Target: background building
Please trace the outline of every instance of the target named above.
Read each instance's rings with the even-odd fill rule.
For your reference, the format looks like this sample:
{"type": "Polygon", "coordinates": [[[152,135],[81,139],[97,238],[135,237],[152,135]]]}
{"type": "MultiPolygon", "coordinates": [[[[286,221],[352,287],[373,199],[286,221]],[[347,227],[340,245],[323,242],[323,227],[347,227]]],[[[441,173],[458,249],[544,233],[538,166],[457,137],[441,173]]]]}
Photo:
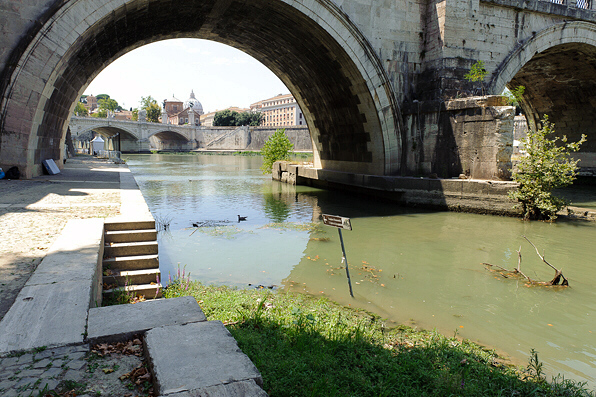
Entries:
{"type": "Polygon", "coordinates": [[[132,119],[133,112],[129,110],[124,110],[120,111],[116,111],[114,114],[114,119],[119,120],[127,121],[131,121],[132,119]]]}
{"type": "Polygon", "coordinates": [[[85,107],[88,111],[91,114],[94,110],[98,108],[98,104],[97,99],[94,95],[89,95],[85,97],[83,101],[82,101],[85,107]]]}
{"type": "Polygon", "coordinates": [[[201,115],[200,121],[200,125],[205,126],[213,126],[213,122],[215,114],[218,112],[226,110],[234,111],[240,113],[245,112],[250,110],[252,109],[245,108],[233,107],[229,107],[229,108],[218,110],[205,114],[201,115]]]}
{"type": "Polygon", "coordinates": [[[188,124],[201,125],[200,117],[204,114],[202,105],[196,98],[193,90],[191,90],[190,97],[184,102],[181,101],[173,96],[171,100],[164,100],[164,108],[168,118],[167,123],[170,124],[181,125],[188,124]]]}
{"type": "Polygon", "coordinates": [[[307,125],[303,114],[294,97],[290,94],[279,94],[278,96],[251,104],[249,110],[261,112],[263,115],[263,120],[260,126],[286,126],[307,125]]]}
{"type": "Polygon", "coordinates": [[[167,100],[168,99],[164,100],[164,107],[168,117],[172,117],[176,114],[184,110],[183,103],[183,102],[178,99],[173,95],[171,99],[167,100]]]}

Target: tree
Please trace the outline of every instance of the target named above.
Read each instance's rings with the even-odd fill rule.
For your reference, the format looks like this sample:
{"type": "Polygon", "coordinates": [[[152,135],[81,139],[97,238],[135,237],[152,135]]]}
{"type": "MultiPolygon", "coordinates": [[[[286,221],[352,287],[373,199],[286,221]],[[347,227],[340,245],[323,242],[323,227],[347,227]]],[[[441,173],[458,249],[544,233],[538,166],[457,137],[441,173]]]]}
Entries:
{"type": "Polygon", "coordinates": [[[260,125],[263,116],[260,112],[246,111],[248,112],[237,113],[237,116],[235,125],[240,126],[256,126],[260,125]]]}
{"type": "Polygon", "coordinates": [[[525,86],[519,86],[511,90],[506,89],[504,93],[504,94],[507,99],[507,104],[511,106],[516,106],[516,107],[520,106],[520,103],[522,98],[525,91],[525,86]]]}
{"type": "MultiPolygon", "coordinates": [[[[141,103],[141,108],[146,110],[146,120],[150,122],[159,122],[159,118],[161,114],[161,109],[156,100],[150,96],[145,97],[141,97],[140,105],[141,103]]],[[[138,114],[137,119],[138,121],[138,114]]]]}
{"type": "Polygon", "coordinates": [[[161,114],[161,109],[157,103],[149,105],[150,106],[145,109],[147,113],[147,121],[156,123],[159,122],[159,118],[161,114]]]}
{"type": "Polygon", "coordinates": [[[100,94],[96,96],[96,98],[99,104],[100,99],[101,100],[110,99],[110,95],[106,94],[100,94]]]}
{"type": "Polygon", "coordinates": [[[145,109],[149,107],[150,105],[155,104],[157,105],[157,101],[150,95],[146,97],[141,97],[141,101],[140,102],[141,108],[145,109]]]}
{"type": "Polygon", "coordinates": [[[98,100],[98,105],[99,109],[104,109],[107,111],[113,112],[118,109],[119,105],[117,101],[113,99],[109,98],[105,99],[102,99],[98,100]]]}
{"type": "Polygon", "coordinates": [[[285,160],[289,160],[289,152],[294,146],[289,140],[285,134],[285,129],[279,129],[272,135],[271,135],[265,143],[261,151],[264,158],[261,168],[264,174],[271,173],[273,164],[276,161],[285,160]]]}
{"type": "Polygon", "coordinates": [[[216,112],[213,123],[214,126],[235,126],[237,121],[238,116],[238,112],[227,109],[222,111],[216,112]]]}
{"type": "Polygon", "coordinates": [[[249,121],[248,125],[253,126],[259,126],[261,123],[263,118],[263,114],[260,112],[255,112],[251,111],[249,112],[245,112],[248,116],[249,121]]]}
{"type": "Polygon", "coordinates": [[[247,112],[243,112],[241,113],[237,113],[237,116],[235,121],[235,125],[240,126],[245,126],[250,125],[251,120],[250,119],[250,114],[247,112]]]}
{"type": "Polygon", "coordinates": [[[481,60],[479,60],[473,64],[469,72],[463,76],[465,79],[471,82],[475,82],[480,81],[481,91],[482,89],[482,95],[484,95],[484,79],[488,73],[488,72],[485,68],[484,62],[481,60]]]}
{"type": "Polygon", "coordinates": [[[527,138],[521,140],[528,155],[521,158],[512,176],[514,181],[519,183],[519,189],[508,194],[510,198],[518,201],[518,205],[522,208],[524,219],[545,219],[552,220],[556,219],[556,212],[563,208],[567,203],[564,199],[552,195],[552,190],[569,185],[576,179],[578,161],[569,157],[570,152],[575,152],[579,150],[581,144],[586,141],[586,136],[582,134],[581,139],[574,143],[567,143],[567,137],[549,139],[548,136],[554,136],[555,130],[555,125],[547,120],[549,116],[545,115],[542,121],[542,129],[528,131],[527,138]]]}
{"type": "Polygon", "coordinates": [[[259,112],[248,111],[246,112],[238,112],[227,109],[227,110],[220,111],[215,114],[213,124],[215,126],[256,126],[260,125],[263,115],[259,112]]]}
{"type": "Polygon", "coordinates": [[[77,102],[77,103],[74,109],[74,114],[77,116],[86,116],[88,115],[88,111],[82,102],[77,102]]]}
{"type": "Polygon", "coordinates": [[[132,109],[132,121],[138,121],[138,110],[136,107],[133,111],[132,109]]]}

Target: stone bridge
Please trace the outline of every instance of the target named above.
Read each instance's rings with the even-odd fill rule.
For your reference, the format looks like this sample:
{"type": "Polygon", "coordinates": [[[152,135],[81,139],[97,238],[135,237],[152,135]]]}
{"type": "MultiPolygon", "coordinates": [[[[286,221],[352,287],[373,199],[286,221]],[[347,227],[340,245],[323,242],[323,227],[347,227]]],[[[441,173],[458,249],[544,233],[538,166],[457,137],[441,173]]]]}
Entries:
{"type": "Polygon", "coordinates": [[[480,88],[462,77],[478,59],[483,61],[488,72],[484,88],[487,94],[500,94],[505,87],[527,86],[521,105],[532,124],[547,113],[559,131],[577,139],[580,133],[589,134],[582,155],[587,164],[593,160],[596,147],[593,130],[596,123],[596,78],[596,14],[591,0],[292,0],[0,0],[0,166],[18,165],[27,178],[41,173],[41,160],[49,158],[59,159],[74,105],[89,83],[113,60],[145,44],[171,38],[201,38],[221,42],[248,53],[269,68],[286,84],[305,114],[315,153],[315,166],[324,170],[383,176],[436,174],[447,178],[463,172],[490,178],[506,178],[511,141],[508,129],[513,113],[493,101],[451,101],[479,93],[480,88]],[[478,164],[490,164],[489,169],[479,172],[478,164]]]}
{"type": "MultiPolygon", "coordinates": [[[[109,118],[77,117],[73,116],[70,120],[69,128],[73,138],[80,140],[82,136],[90,141],[92,131],[112,141],[109,148],[127,152],[147,152],[154,149],[161,150],[175,150],[180,151],[198,149],[229,150],[261,150],[268,137],[275,132],[275,128],[265,127],[211,127],[155,123],[143,121],[128,121],[109,118]]],[[[294,149],[299,151],[312,150],[312,144],[307,126],[285,127],[285,133],[294,145],[294,149]]]]}
{"type": "MultiPolygon", "coordinates": [[[[203,139],[204,135],[201,127],[132,121],[118,120],[110,118],[77,117],[73,116],[70,120],[69,127],[73,138],[84,135],[92,130],[107,139],[117,137],[120,144],[119,150],[127,152],[144,152],[153,149],[194,149],[199,147],[198,142],[203,139]]],[[[230,129],[225,128],[218,132],[222,133],[230,129]]]]}

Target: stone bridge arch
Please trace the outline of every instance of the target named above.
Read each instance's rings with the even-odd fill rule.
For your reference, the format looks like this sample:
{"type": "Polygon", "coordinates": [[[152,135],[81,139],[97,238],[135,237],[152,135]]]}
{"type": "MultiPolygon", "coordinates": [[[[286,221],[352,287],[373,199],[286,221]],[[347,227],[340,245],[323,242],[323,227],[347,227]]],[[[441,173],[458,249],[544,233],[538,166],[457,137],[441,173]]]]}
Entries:
{"type": "Polygon", "coordinates": [[[165,135],[171,138],[172,139],[188,141],[192,139],[184,133],[172,128],[165,127],[163,128],[156,128],[151,130],[148,134],[148,138],[154,137],[157,135],[165,135]]]}
{"type": "Polygon", "coordinates": [[[195,146],[190,138],[183,133],[172,129],[164,128],[162,129],[156,129],[148,134],[148,140],[150,144],[150,147],[159,150],[190,150],[195,148],[195,146]]]}
{"type": "Polygon", "coordinates": [[[133,131],[116,126],[112,126],[105,124],[98,124],[94,126],[86,126],[73,133],[72,128],[72,124],[70,124],[71,130],[71,134],[76,147],[76,141],[83,142],[91,139],[92,131],[100,135],[105,140],[110,142],[106,147],[110,150],[129,151],[135,151],[139,149],[137,134],[133,131]]]}
{"type": "Polygon", "coordinates": [[[380,175],[394,174],[398,171],[401,140],[400,114],[393,90],[382,64],[366,38],[344,12],[332,2],[324,0],[176,0],[169,2],[154,0],[73,0],[51,5],[13,51],[0,81],[1,119],[0,163],[17,163],[27,177],[41,173],[41,161],[46,158],[60,158],[69,117],[76,101],[90,82],[109,64],[122,55],[145,44],[165,39],[183,37],[209,39],[233,46],[253,56],[274,72],[292,92],[304,112],[311,132],[317,165],[329,169],[380,175]]]}
{"type": "Polygon", "coordinates": [[[490,92],[498,94],[506,87],[513,88],[523,85],[526,89],[521,105],[530,124],[538,125],[543,116],[547,113],[550,121],[555,123],[557,135],[565,135],[573,141],[579,140],[582,134],[588,135],[588,140],[582,147],[581,152],[576,157],[582,158],[581,167],[596,167],[596,100],[594,96],[596,88],[596,24],[585,22],[575,21],[555,24],[540,31],[513,50],[500,66],[490,84],[490,92]]]}
{"type": "Polygon", "coordinates": [[[136,129],[130,129],[120,125],[115,126],[105,123],[100,123],[88,125],[77,125],[77,123],[70,123],[71,133],[73,136],[86,134],[91,131],[95,131],[106,137],[110,137],[115,135],[119,133],[124,133],[129,139],[133,139],[138,140],[140,138],[136,129]]]}

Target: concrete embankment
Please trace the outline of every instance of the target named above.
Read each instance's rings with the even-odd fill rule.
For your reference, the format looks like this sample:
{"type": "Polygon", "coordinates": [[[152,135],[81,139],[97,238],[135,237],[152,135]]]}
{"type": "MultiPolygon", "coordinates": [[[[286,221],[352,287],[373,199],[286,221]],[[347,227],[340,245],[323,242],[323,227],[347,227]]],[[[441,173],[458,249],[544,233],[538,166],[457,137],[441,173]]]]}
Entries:
{"type": "Polygon", "coordinates": [[[416,206],[446,210],[503,215],[519,215],[519,210],[513,208],[513,203],[508,198],[508,192],[517,187],[514,182],[464,179],[440,179],[413,177],[380,176],[340,172],[313,168],[307,165],[301,165],[284,162],[276,162],[273,167],[273,179],[292,184],[302,185],[345,190],[355,193],[360,193],[391,200],[406,206],[416,206]]]}
{"type": "MultiPolygon", "coordinates": [[[[522,212],[508,196],[509,192],[517,188],[517,184],[509,181],[502,181],[463,179],[439,179],[416,177],[379,176],[349,173],[312,168],[308,165],[293,164],[286,162],[277,162],[273,164],[272,179],[295,185],[306,185],[315,187],[348,191],[352,193],[358,193],[393,201],[401,205],[413,207],[420,207],[444,210],[497,215],[520,216],[522,212]]],[[[569,219],[591,221],[596,221],[596,211],[591,208],[585,208],[574,206],[569,206],[558,212],[557,216],[562,219],[569,219]]]]}

